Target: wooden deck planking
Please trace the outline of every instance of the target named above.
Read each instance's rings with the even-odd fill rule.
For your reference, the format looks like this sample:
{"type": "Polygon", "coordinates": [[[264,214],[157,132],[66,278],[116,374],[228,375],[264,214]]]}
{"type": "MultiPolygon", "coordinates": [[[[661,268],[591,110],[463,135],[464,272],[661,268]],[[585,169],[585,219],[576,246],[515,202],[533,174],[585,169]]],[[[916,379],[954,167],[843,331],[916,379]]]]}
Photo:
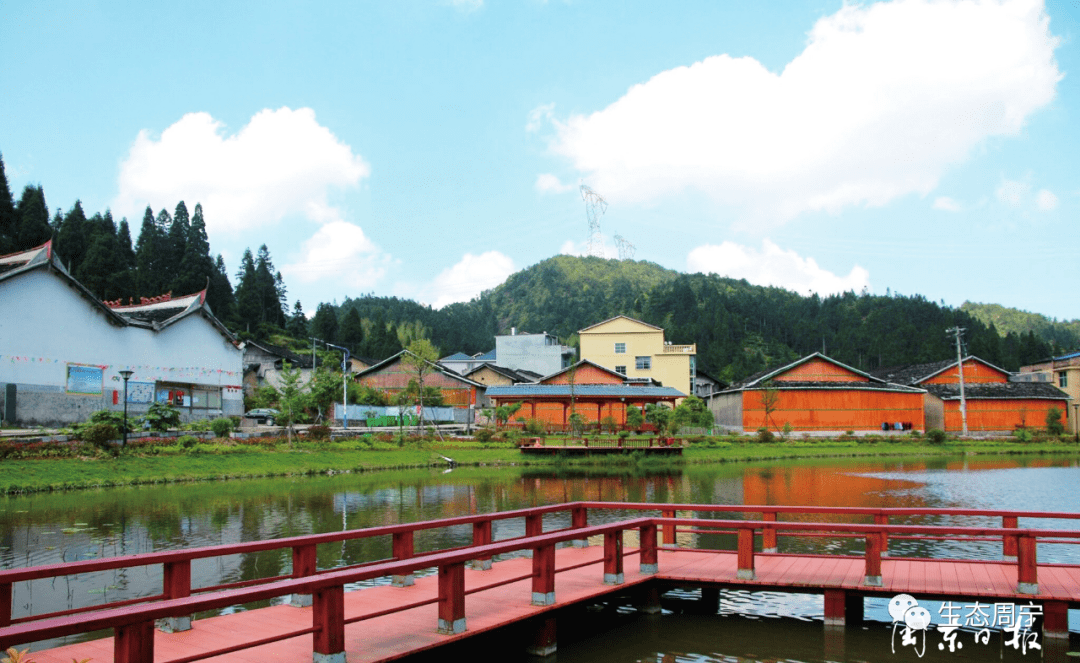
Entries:
{"type": "MultiPolygon", "coordinates": [[[[437,605],[427,605],[346,626],[346,653],[350,663],[388,661],[526,619],[575,602],[596,599],[653,578],[679,582],[714,582],[736,587],[742,585],[801,591],[829,588],[911,594],[954,595],[958,598],[1056,599],[1080,602],[1080,569],[1069,567],[1040,567],[1041,595],[1028,597],[1016,594],[1016,567],[1008,563],[972,563],[953,561],[882,559],[885,588],[863,586],[864,560],[835,557],[784,555],[764,555],[756,557],[757,577],[754,581],[736,580],[737,556],[732,552],[659,551],[659,575],[646,577],[639,573],[637,555],[625,557],[624,586],[601,585],[603,546],[562,548],[555,551],[558,569],[591,561],[591,565],[556,575],[556,606],[531,606],[531,579],[521,580],[465,597],[467,632],[451,636],[436,633],[437,605]]],[[[312,609],[282,605],[197,620],[192,631],[173,634],[155,633],[156,659],[165,661],[201,651],[208,651],[311,625],[312,609]]],[[[345,612],[347,618],[429,599],[437,594],[437,576],[418,577],[413,587],[378,586],[345,593],[345,612]]],[[[268,660],[310,662],[313,636],[306,635],[209,659],[216,663],[254,663],[268,660]]],[[[37,663],[65,663],[91,657],[95,663],[112,663],[112,637],[34,652],[37,663]]],[[[530,573],[532,561],[526,557],[497,562],[490,571],[466,570],[465,581],[469,590],[530,573]]]]}

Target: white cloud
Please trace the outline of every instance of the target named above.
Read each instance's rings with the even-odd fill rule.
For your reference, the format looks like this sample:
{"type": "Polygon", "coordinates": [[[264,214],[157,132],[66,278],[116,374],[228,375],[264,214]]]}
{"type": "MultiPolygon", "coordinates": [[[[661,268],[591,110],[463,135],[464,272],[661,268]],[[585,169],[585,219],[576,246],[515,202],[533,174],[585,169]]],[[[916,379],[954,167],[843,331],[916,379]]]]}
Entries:
{"type": "Polygon", "coordinates": [[[563,184],[557,176],[549,173],[545,173],[538,176],[534,187],[541,193],[563,193],[575,189],[575,186],[571,184],[563,184]]]}
{"type": "Polygon", "coordinates": [[[517,270],[512,260],[507,256],[495,250],[476,255],[466,253],[460,261],[451,267],[444,270],[436,277],[428,289],[433,308],[441,308],[452,303],[469,301],[484,291],[496,287],[517,270]]]}
{"type": "Polygon", "coordinates": [[[545,126],[545,124],[553,119],[554,103],[542,105],[529,112],[528,120],[525,128],[527,132],[536,132],[545,126]]]}
{"type": "Polygon", "coordinates": [[[738,279],[745,279],[752,284],[781,287],[807,295],[814,292],[824,295],[853,291],[860,292],[864,288],[869,288],[869,272],[856,264],[847,276],[839,276],[819,267],[813,258],[803,258],[793,251],[785,251],[766,238],[760,251],[726,241],[719,245],[703,245],[692,250],[687,257],[688,272],[714,273],[738,279]]]}
{"type": "Polygon", "coordinates": [[[951,212],[958,212],[962,210],[962,207],[959,202],[948,196],[941,196],[936,198],[932,206],[933,209],[951,212]]]}
{"type": "Polygon", "coordinates": [[[321,281],[339,286],[343,285],[355,289],[369,289],[385,275],[390,259],[363,232],[359,226],[343,221],[332,221],[322,226],[302,247],[300,260],[281,267],[282,274],[290,280],[294,279],[305,284],[321,281]]]}
{"type": "Polygon", "coordinates": [[[1039,210],[1044,211],[1051,211],[1057,208],[1059,200],[1055,194],[1046,189],[1041,189],[1036,196],[1036,205],[1039,210]]]}
{"type": "Polygon", "coordinates": [[[663,72],[629,90],[622,98],[601,111],[557,122],[553,151],[567,157],[609,201],[643,202],[693,189],[742,209],[747,220],[779,222],[811,210],[838,211],[849,206],[882,206],[900,195],[930,193],[947,167],[963,161],[987,137],[1017,135],[1029,117],[1053,99],[1060,74],[1053,53],[1059,41],[1049,32],[1049,19],[1039,0],[899,0],[866,5],[849,4],[813,25],[805,49],[777,74],[752,58],[721,55],[663,72]]]}
{"type": "Polygon", "coordinates": [[[1009,180],[1003,180],[995,190],[995,194],[999,201],[1011,207],[1020,207],[1031,188],[1030,184],[1021,181],[1009,180]]]}
{"type": "Polygon", "coordinates": [[[227,136],[222,123],[204,112],[186,114],[155,139],[145,130],[139,133],[120,169],[118,194],[112,205],[115,213],[139,219],[146,206],[171,208],[181,199],[191,206],[202,202],[210,235],[220,232],[234,233],[274,224],[287,215],[300,214],[320,224],[341,221],[342,213],[328,203],[329,190],[354,186],[371,173],[369,165],[325,127],[319,125],[311,108],[261,110],[239,132],[227,136]]]}

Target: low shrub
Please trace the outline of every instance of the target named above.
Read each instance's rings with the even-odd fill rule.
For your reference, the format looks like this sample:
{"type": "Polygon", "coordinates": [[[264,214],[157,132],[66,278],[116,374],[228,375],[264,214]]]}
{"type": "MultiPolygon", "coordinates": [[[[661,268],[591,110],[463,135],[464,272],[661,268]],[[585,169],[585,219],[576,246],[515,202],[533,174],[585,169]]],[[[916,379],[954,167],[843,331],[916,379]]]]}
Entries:
{"type": "Polygon", "coordinates": [[[757,430],[757,434],[756,438],[758,442],[765,443],[770,443],[774,441],[775,437],[773,433],[766,427],[762,427],[757,430]]]}
{"type": "Polygon", "coordinates": [[[481,428],[476,431],[474,437],[476,440],[482,443],[487,443],[491,442],[493,438],[493,434],[491,430],[487,428],[481,428]]]}
{"type": "Polygon", "coordinates": [[[940,429],[932,429],[926,432],[926,436],[929,443],[935,445],[940,445],[944,444],[947,438],[946,432],[940,429]]]}
{"type": "Polygon", "coordinates": [[[210,428],[218,438],[227,438],[233,429],[233,422],[231,418],[222,417],[215,419],[210,422],[210,428]]]}
{"type": "Polygon", "coordinates": [[[326,440],[330,438],[330,427],[323,425],[312,425],[307,430],[308,437],[313,440],[326,440]]]}
{"type": "Polygon", "coordinates": [[[1034,439],[1034,435],[1031,429],[1021,427],[1014,430],[1014,437],[1018,443],[1029,443],[1034,439]]]}
{"type": "Polygon", "coordinates": [[[78,433],[78,439],[96,446],[104,447],[120,436],[117,427],[109,423],[92,423],[81,427],[78,433]]]}
{"type": "Polygon", "coordinates": [[[199,438],[189,435],[184,435],[176,440],[177,445],[185,449],[190,449],[200,442],[199,438]]]}

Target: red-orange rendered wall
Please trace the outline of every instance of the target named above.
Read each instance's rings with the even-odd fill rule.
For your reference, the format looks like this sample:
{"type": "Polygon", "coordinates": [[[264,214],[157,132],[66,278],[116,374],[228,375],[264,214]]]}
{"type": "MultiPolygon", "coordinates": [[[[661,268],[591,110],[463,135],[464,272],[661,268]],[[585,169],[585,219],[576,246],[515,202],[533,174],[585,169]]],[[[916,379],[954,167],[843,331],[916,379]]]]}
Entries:
{"type": "MultiPolygon", "coordinates": [[[[970,399],[966,401],[968,431],[1011,431],[1020,426],[1044,428],[1048,411],[1055,406],[1062,413],[1061,422],[1068,429],[1067,408],[1062,400],[1022,399],[970,399]]],[[[963,426],[959,400],[944,401],[945,430],[949,432],[962,432],[963,426]]],[[[965,383],[967,378],[965,369],[965,383]]]]}
{"type": "MultiPolygon", "coordinates": [[[[570,413],[570,405],[568,401],[543,401],[531,402],[523,399],[523,405],[514,418],[523,417],[527,419],[536,419],[542,422],[560,425],[565,423],[564,417],[568,418],[570,413]]],[[[578,400],[576,404],[577,411],[583,418],[586,423],[596,423],[609,416],[614,418],[617,424],[625,424],[625,417],[626,405],[620,401],[602,402],[578,400]]],[[[500,399],[500,404],[517,402],[511,399],[504,401],[500,399]]]]}
{"type": "MultiPolygon", "coordinates": [[[[586,364],[577,368],[574,377],[575,384],[621,384],[625,380],[620,376],[614,375],[607,371],[586,364]]],[[[566,371],[543,382],[543,384],[567,384],[570,382],[569,377],[570,372],[566,371]]]]}
{"type": "Polygon", "coordinates": [[[911,423],[913,429],[924,430],[925,422],[921,393],[903,393],[853,389],[833,390],[778,390],[779,402],[770,415],[771,421],[766,424],[762,399],[763,391],[743,391],[743,430],[754,430],[763,426],[781,428],[788,422],[795,431],[856,431],[881,430],[883,422],[894,423],[911,423]]]}
{"type": "MultiPolygon", "coordinates": [[[[985,364],[969,359],[964,362],[964,383],[1003,383],[1008,382],[1008,375],[985,364]]],[[[959,384],[959,370],[957,366],[953,366],[923,383],[924,384],[959,384]]]]}
{"type": "Polygon", "coordinates": [[[870,380],[866,377],[845,369],[833,363],[819,359],[812,359],[789,370],[773,379],[777,382],[794,381],[829,382],[866,382],[870,380]]]}

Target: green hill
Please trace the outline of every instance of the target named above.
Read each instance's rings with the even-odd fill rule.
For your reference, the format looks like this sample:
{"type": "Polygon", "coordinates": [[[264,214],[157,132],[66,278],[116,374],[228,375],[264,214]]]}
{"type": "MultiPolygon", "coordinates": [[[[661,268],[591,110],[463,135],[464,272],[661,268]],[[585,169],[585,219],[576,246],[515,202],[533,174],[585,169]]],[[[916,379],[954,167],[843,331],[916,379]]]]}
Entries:
{"type": "Polygon", "coordinates": [[[1080,348],[1080,320],[1062,321],[1053,320],[1043,315],[994,304],[966,302],[960,308],[988,326],[993,324],[1001,336],[1010,333],[1021,335],[1032,332],[1039,338],[1053,344],[1058,351],[1066,351],[1080,348]]]}

